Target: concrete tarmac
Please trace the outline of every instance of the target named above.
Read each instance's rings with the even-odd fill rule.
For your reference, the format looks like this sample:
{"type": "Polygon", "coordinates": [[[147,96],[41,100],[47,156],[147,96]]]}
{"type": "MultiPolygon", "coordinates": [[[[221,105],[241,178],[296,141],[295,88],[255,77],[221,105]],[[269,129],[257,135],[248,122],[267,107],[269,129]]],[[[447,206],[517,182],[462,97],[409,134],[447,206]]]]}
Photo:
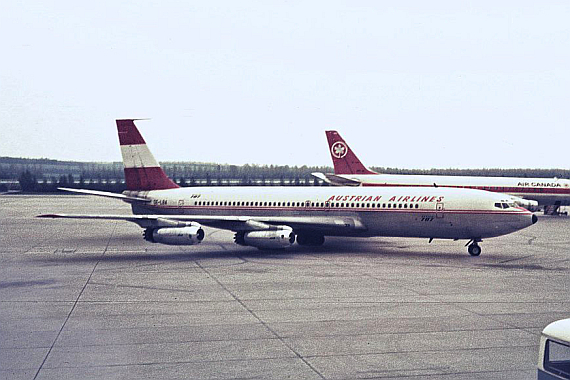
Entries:
{"type": "Polygon", "coordinates": [[[33,216],[44,213],[130,214],[129,206],[119,201],[95,197],[66,195],[46,196],[0,195],[0,379],[377,379],[535,379],[539,333],[550,321],[570,317],[570,220],[566,217],[539,217],[539,223],[517,233],[483,241],[481,257],[470,257],[463,242],[437,240],[428,245],[427,239],[375,238],[364,239],[328,238],[323,248],[294,247],[283,252],[266,252],[234,244],[233,233],[207,228],[205,241],[197,246],[173,247],[144,242],[139,226],[127,222],[37,219],[33,216]]]}

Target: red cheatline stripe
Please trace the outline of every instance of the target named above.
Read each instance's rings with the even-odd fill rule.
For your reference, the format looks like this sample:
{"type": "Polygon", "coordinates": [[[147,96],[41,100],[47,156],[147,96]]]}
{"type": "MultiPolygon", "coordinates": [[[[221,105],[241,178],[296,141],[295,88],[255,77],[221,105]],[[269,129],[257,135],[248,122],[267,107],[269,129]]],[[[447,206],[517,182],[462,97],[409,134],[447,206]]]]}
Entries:
{"type": "Polygon", "coordinates": [[[136,127],[133,120],[116,120],[120,145],[136,145],[145,144],[145,141],[136,127]]]}
{"type": "MultiPolygon", "coordinates": [[[[537,187],[533,188],[523,187],[486,186],[470,186],[448,185],[438,185],[438,187],[455,188],[461,188],[481,190],[503,193],[538,194],[545,194],[543,195],[557,194],[570,195],[570,188],[557,188],[537,187]]],[[[362,187],[433,187],[433,185],[415,184],[384,184],[362,183],[362,187]]]]}
{"type": "MultiPolygon", "coordinates": [[[[149,208],[166,209],[197,209],[223,211],[227,211],[246,210],[253,211],[257,210],[262,211],[273,211],[277,210],[282,211],[320,211],[324,212],[331,211],[372,212],[387,212],[412,213],[465,214],[493,214],[514,215],[533,214],[527,210],[517,208],[518,211],[514,211],[474,210],[447,210],[439,211],[432,209],[376,208],[310,208],[300,207],[298,208],[278,206],[271,207],[263,206],[259,207],[251,206],[179,206],[157,205],[148,205],[149,208]]],[[[339,215],[334,215],[334,217],[343,217],[339,215]]]]}

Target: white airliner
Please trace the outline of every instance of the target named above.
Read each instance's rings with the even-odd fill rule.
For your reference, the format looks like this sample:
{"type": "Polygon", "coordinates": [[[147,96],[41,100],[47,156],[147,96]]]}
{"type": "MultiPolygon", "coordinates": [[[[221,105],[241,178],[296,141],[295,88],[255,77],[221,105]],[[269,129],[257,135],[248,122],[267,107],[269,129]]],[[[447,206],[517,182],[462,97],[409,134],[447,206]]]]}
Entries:
{"type": "Polygon", "coordinates": [[[313,175],[331,184],[345,186],[368,186],[383,187],[396,186],[431,187],[436,186],[458,188],[467,188],[483,190],[500,193],[509,194],[516,203],[532,211],[538,210],[539,206],[554,206],[554,211],[558,211],[559,206],[570,205],[570,180],[562,179],[499,177],[456,176],[380,174],[370,170],[364,166],[337,131],[326,131],[327,138],[334,167],[334,174],[313,173],[313,175]]]}
{"type": "Polygon", "coordinates": [[[121,194],[79,189],[63,189],[69,191],[114,198],[130,203],[134,215],[100,215],[46,214],[39,217],[116,220],[124,220],[136,223],[144,229],[144,238],[151,242],[175,245],[190,245],[200,243],[205,235],[201,225],[235,231],[235,243],[265,249],[278,249],[290,246],[296,241],[301,245],[322,245],[326,236],[369,237],[375,236],[410,237],[452,239],[468,239],[468,252],[475,257],[482,252],[478,243],[483,239],[507,234],[534,224],[538,219],[527,210],[516,206],[503,195],[479,190],[426,187],[395,187],[373,188],[335,187],[203,187],[181,188],[169,179],[157,163],[132,120],[116,120],[124,165],[127,189],[121,194]]]}

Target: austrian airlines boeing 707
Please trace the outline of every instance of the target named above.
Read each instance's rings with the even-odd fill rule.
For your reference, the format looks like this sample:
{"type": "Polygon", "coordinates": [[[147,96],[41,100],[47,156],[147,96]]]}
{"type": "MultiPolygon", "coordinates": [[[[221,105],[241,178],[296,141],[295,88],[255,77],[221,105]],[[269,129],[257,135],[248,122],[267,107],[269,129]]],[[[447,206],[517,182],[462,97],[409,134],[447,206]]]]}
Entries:
{"type": "Polygon", "coordinates": [[[331,184],[347,186],[368,186],[383,187],[396,186],[431,187],[435,186],[459,188],[470,188],[508,194],[512,196],[516,203],[531,210],[536,209],[540,206],[553,206],[557,209],[562,205],[570,205],[570,180],[562,179],[499,177],[455,176],[381,174],[370,170],[364,166],[337,131],[326,131],[327,138],[334,167],[334,174],[313,173],[313,175],[331,184]]]}
{"type": "Polygon", "coordinates": [[[122,152],[127,189],[122,194],[78,189],[63,189],[70,191],[119,199],[131,204],[133,215],[97,215],[47,214],[39,217],[114,220],[124,220],[136,223],[144,229],[144,238],[150,242],[177,245],[190,245],[200,243],[205,237],[203,226],[225,229],[235,231],[235,243],[265,249],[276,249],[291,246],[296,240],[299,245],[322,245],[326,236],[367,237],[377,236],[458,239],[469,240],[468,252],[475,257],[482,252],[478,243],[483,239],[507,234],[535,224],[537,218],[527,210],[517,207],[502,195],[479,190],[420,187],[359,188],[349,187],[203,187],[181,188],[167,177],[154,158],[132,120],[117,120],[118,133],[122,152]]]}

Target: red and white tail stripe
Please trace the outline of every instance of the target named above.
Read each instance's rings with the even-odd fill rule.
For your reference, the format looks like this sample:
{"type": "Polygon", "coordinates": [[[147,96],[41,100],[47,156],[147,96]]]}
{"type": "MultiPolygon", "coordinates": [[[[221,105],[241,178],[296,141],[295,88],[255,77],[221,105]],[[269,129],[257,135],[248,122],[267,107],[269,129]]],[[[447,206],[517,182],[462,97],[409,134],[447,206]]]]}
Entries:
{"type": "Polygon", "coordinates": [[[157,162],[152,154],[134,123],[134,119],[123,119],[121,120],[116,120],[121,151],[123,159],[126,184],[128,190],[138,190],[142,191],[178,188],[179,186],[169,179],[157,162]]]}
{"type": "Polygon", "coordinates": [[[352,151],[337,131],[326,131],[326,134],[334,167],[334,173],[338,175],[347,174],[379,174],[366,168],[352,151]]]}

